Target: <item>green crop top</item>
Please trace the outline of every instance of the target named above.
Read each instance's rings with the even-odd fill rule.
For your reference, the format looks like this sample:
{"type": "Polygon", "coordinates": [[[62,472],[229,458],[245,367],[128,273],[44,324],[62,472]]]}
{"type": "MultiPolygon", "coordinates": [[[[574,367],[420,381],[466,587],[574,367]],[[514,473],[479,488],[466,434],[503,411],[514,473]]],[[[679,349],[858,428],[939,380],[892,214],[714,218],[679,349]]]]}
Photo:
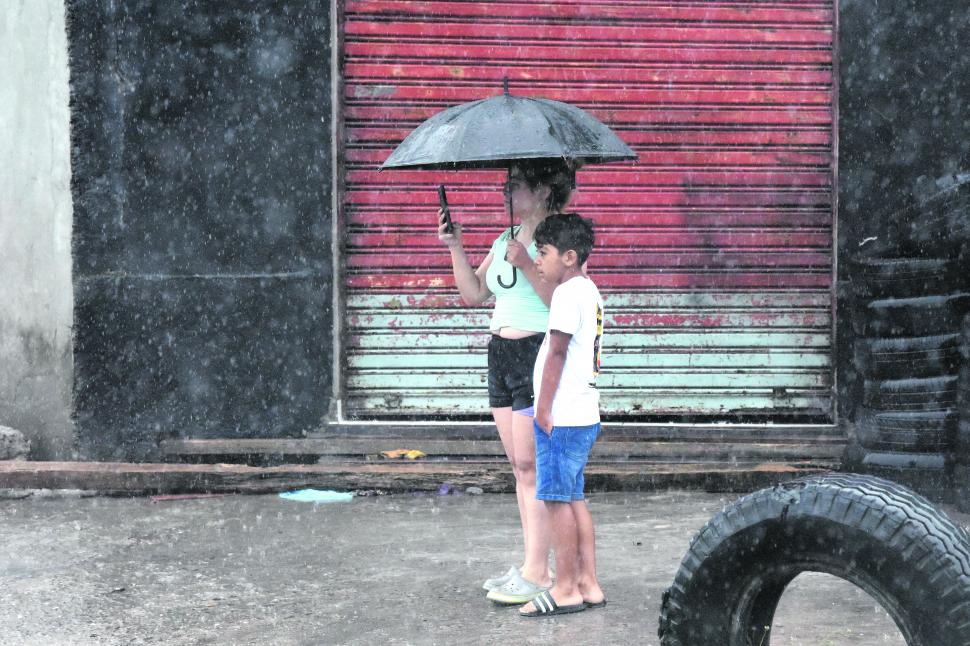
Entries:
{"type": "MultiPolygon", "coordinates": [[[[526,277],[518,269],[516,283],[510,288],[502,287],[498,282],[499,275],[506,284],[511,282],[513,266],[505,260],[508,239],[511,239],[507,228],[493,243],[491,248],[492,260],[486,272],[486,285],[495,296],[495,303],[490,322],[490,331],[495,332],[504,327],[509,327],[529,331],[544,333],[547,328],[549,309],[542,301],[526,277]]],[[[534,241],[527,249],[529,256],[534,259],[538,253],[534,241]]]]}

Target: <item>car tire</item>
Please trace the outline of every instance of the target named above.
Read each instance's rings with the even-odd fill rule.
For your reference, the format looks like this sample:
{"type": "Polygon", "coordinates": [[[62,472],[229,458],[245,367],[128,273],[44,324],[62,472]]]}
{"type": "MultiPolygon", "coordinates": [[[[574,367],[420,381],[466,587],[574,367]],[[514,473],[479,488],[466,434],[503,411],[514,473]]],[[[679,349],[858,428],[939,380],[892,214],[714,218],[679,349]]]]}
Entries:
{"type": "Polygon", "coordinates": [[[970,219],[966,216],[970,207],[970,186],[964,179],[963,183],[939,192],[931,198],[914,205],[917,210],[913,217],[901,218],[897,224],[902,245],[911,255],[927,254],[954,256],[958,254],[962,245],[970,238],[970,219]]]}
{"type": "Polygon", "coordinates": [[[961,366],[957,382],[957,404],[960,410],[961,417],[970,421],[970,361],[961,366]]]}
{"type": "Polygon", "coordinates": [[[960,335],[955,333],[941,335],[886,339],[876,338],[855,340],[855,361],[859,373],[866,377],[876,379],[900,379],[938,376],[955,372],[961,364],[960,347],[960,335]]]}
{"type": "Polygon", "coordinates": [[[865,379],[863,387],[863,405],[871,409],[886,411],[937,411],[955,407],[958,402],[958,375],[945,375],[938,377],[886,380],[865,379]]]}
{"type": "Polygon", "coordinates": [[[846,447],[842,459],[842,470],[851,472],[871,475],[888,479],[913,489],[931,500],[950,503],[954,501],[955,493],[953,482],[954,456],[952,452],[922,452],[918,453],[864,449],[856,441],[851,441],[846,447]]]}
{"type": "MultiPolygon", "coordinates": [[[[954,469],[953,479],[955,488],[960,491],[965,491],[970,490],[970,465],[964,464],[958,464],[954,469]]],[[[955,503],[958,509],[964,513],[970,513],[970,497],[964,495],[960,495],[956,497],[955,503]]]]}
{"type": "Polygon", "coordinates": [[[958,419],[957,411],[953,408],[937,411],[878,411],[862,407],[855,425],[856,438],[862,448],[873,450],[920,453],[943,452],[952,450],[955,438],[958,419]]]}
{"type": "Polygon", "coordinates": [[[745,496],[715,515],[694,537],[671,586],[663,593],[659,629],[661,646],[744,646],[768,643],[777,602],[791,580],[804,571],[822,572],[847,580],[874,597],[892,617],[909,646],[970,646],[970,550],[965,532],[922,497],[895,483],[870,476],[851,474],[831,474],[788,482],[745,496]]]}
{"type": "Polygon", "coordinates": [[[945,293],[951,290],[960,273],[958,259],[954,258],[857,258],[851,261],[853,268],[851,284],[853,294],[861,298],[905,298],[931,294],[945,293]]]}
{"type": "Polygon", "coordinates": [[[863,449],[861,453],[861,458],[858,465],[863,472],[870,473],[874,471],[885,473],[888,479],[893,475],[907,471],[919,471],[937,474],[943,474],[950,469],[951,465],[948,454],[940,453],[917,453],[872,451],[863,449]]]}
{"type": "MultiPolygon", "coordinates": [[[[962,415],[957,427],[957,435],[955,440],[954,457],[958,464],[966,465],[970,465],[970,417],[962,415]]],[[[970,496],[962,495],[970,500],[970,496]]]]}
{"type": "Polygon", "coordinates": [[[963,358],[970,361],[970,315],[968,315],[963,318],[961,329],[962,333],[962,338],[960,346],[960,351],[963,358]]]}
{"type": "Polygon", "coordinates": [[[937,335],[959,332],[961,328],[961,322],[970,304],[970,295],[963,293],[946,295],[927,296],[899,299],[892,298],[875,300],[861,303],[849,309],[854,333],[866,337],[888,337],[892,338],[937,335]]]}

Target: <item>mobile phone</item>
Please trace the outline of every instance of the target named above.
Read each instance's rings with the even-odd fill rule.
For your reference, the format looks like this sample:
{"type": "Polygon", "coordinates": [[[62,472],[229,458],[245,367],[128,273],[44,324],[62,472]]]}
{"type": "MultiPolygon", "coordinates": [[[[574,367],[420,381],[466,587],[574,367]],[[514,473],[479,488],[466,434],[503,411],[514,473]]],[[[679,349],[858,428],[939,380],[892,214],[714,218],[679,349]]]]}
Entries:
{"type": "Polygon", "coordinates": [[[445,187],[439,184],[438,189],[438,195],[440,208],[443,210],[443,217],[445,225],[444,233],[449,234],[453,233],[454,229],[446,196],[445,187]]]}

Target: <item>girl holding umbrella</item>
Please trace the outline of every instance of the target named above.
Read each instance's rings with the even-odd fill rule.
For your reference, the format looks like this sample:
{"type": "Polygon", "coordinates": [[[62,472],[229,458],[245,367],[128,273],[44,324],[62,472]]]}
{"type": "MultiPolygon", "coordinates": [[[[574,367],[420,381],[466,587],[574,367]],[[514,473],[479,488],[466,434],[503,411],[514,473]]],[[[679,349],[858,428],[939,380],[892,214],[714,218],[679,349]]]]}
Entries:
{"type": "Polygon", "coordinates": [[[492,601],[508,605],[526,603],[552,584],[548,563],[550,540],[545,504],[536,498],[532,371],[546,328],[553,286],[540,280],[533,263],[536,251],[532,238],[534,230],[548,215],[561,212],[569,202],[575,185],[575,169],[562,159],[520,161],[511,167],[504,191],[507,207],[522,220],[519,226],[506,229],[494,242],[488,254],[477,269],[472,267],[462,246],[461,225],[455,222],[452,232],[448,234],[444,211],[439,211],[439,238],[450,250],[455,283],[464,302],[471,306],[481,305],[494,296],[495,302],[490,321],[491,338],[488,347],[488,388],[491,411],[505,451],[513,469],[525,550],[521,567],[512,566],[505,575],[488,580],[483,585],[492,601]]]}

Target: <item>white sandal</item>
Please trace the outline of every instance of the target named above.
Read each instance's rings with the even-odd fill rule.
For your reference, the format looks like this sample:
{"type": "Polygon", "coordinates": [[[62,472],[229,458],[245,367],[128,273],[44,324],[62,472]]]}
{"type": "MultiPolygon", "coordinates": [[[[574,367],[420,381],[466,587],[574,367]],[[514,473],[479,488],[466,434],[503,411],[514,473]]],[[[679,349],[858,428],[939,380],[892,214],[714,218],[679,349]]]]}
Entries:
{"type": "Polygon", "coordinates": [[[527,603],[549,588],[539,586],[525,579],[518,573],[507,582],[501,586],[489,592],[486,598],[496,603],[504,605],[519,605],[527,603]]]}
{"type": "Polygon", "coordinates": [[[485,581],[482,587],[486,590],[489,591],[500,587],[509,581],[513,576],[520,575],[520,573],[517,567],[513,565],[504,576],[491,578],[485,581]]]}

